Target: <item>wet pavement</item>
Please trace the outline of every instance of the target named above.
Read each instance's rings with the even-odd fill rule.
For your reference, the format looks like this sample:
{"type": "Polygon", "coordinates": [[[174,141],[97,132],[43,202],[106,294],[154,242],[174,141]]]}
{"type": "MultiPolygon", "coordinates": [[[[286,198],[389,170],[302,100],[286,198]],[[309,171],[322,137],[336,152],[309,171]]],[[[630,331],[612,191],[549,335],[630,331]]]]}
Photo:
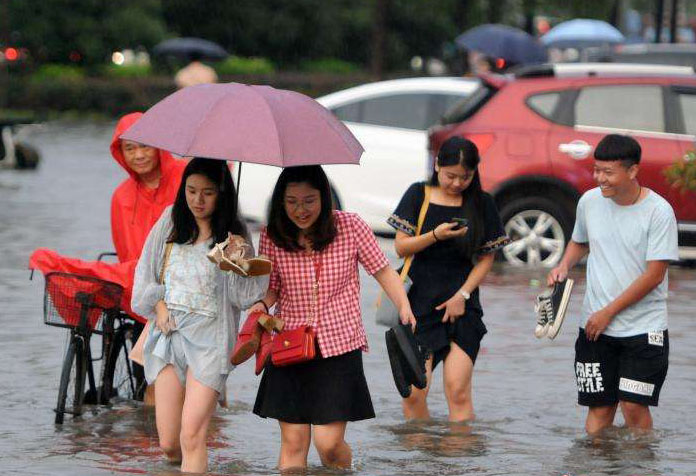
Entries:
{"type": "MultiPolygon", "coordinates": [[[[656,431],[637,436],[620,426],[593,440],[583,434],[585,410],[577,405],[573,368],[573,347],[584,284],[582,269],[573,274],[577,281],[568,319],[556,341],[534,339],[532,304],[545,271],[518,270],[498,264],[481,289],[487,331],[474,373],[474,400],[478,420],[469,425],[448,425],[440,368],[436,373],[429,404],[435,420],[427,423],[403,423],[400,400],[392,381],[383,340],[384,329],[374,325],[373,308],[378,285],[363,273],[362,302],[371,351],[363,358],[377,418],[349,425],[347,438],[354,451],[354,473],[367,475],[466,474],[489,475],[660,475],[693,474],[696,470],[696,399],[696,357],[693,352],[696,336],[693,299],[696,294],[696,269],[670,267],[670,369],[658,408],[653,410],[656,431]]],[[[113,124],[47,124],[30,137],[41,152],[44,160],[37,172],[0,171],[0,362],[0,472],[25,475],[178,474],[177,469],[163,462],[158,448],[153,413],[130,401],[117,402],[111,407],[89,407],[84,416],[55,427],[53,415],[66,331],[42,324],[43,278],[39,275],[29,282],[28,255],[39,246],[51,247],[67,255],[93,260],[99,252],[110,250],[109,208],[110,194],[125,175],[107,153],[113,124]]],[[[217,411],[209,438],[211,474],[275,475],[280,433],[275,421],[261,419],[251,413],[258,382],[249,363],[238,368],[228,379],[231,407],[217,411]]],[[[315,451],[310,452],[310,474],[343,474],[322,469],[315,451]]],[[[393,263],[397,263],[391,239],[379,239],[393,263]]]]}

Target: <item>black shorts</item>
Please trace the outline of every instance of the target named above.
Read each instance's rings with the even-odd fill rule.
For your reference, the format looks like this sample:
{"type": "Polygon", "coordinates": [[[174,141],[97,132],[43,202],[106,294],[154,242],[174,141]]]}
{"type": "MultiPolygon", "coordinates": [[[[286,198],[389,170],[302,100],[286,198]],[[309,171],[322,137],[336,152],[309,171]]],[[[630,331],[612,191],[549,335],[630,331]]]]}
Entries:
{"type": "Polygon", "coordinates": [[[669,342],[667,330],[627,337],[611,337],[602,334],[596,342],[588,340],[582,327],[575,345],[575,372],[578,389],[578,404],[585,406],[604,406],[616,404],[619,400],[657,407],[660,391],[666,377],[668,366],[669,342]]]}

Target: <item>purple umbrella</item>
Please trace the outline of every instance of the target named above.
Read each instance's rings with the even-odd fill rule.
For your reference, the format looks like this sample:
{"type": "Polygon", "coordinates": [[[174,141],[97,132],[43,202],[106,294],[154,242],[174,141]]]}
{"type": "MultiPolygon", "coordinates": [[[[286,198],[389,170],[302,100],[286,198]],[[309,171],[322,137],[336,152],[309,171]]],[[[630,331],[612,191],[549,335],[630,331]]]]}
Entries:
{"type": "Polygon", "coordinates": [[[170,151],[182,156],[192,156],[287,167],[291,166],[325,164],[358,164],[364,149],[344,124],[316,101],[300,93],[263,86],[253,86],[236,83],[198,85],[185,88],[170,95],[151,107],[121,138],[134,141],[170,151]]]}

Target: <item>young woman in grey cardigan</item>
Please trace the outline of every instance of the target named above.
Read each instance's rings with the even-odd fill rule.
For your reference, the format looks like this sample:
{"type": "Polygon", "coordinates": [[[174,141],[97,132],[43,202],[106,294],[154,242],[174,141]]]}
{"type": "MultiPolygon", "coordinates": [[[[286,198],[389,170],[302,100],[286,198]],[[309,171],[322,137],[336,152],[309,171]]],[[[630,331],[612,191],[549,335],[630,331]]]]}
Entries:
{"type": "Polygon", "coordinates": [[[136,269],[132,303],[133,309],[153,323],[144,347],[145,376],[149,384],[155,383],[155,402],[157,427],[161,447],[170,461],[182,460],[181,470],[187,472],[207,472],[207,455],[206,440],[207,428],[219,395],[224,392],[227,376],[233,367],[229,362],[229,356],[235,343],[241,310],[249,307],[264,296],[268,285],[268,276],[246,278],[219,270],[206,256],[214,243],[223,241],[230,234],[243,236],[249,244],[248,234],[237,213],[236,194],[226,162],[195,158],[186,167],[174,206],[165,210],[148,237],[136,269]]]}

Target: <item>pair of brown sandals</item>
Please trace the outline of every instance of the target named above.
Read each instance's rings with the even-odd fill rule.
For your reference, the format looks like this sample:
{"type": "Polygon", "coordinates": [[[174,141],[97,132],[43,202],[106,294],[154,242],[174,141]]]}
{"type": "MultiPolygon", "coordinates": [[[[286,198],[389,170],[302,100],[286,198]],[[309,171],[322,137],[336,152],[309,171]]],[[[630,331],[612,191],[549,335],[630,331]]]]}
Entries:
{"type": "Polygon", "coordinates": [[[267,275],[271,273],[272,269],[272,263],[268,258],[262,255],[251,258],[246,258],[245,256],[250,247],[244,238],[240,236],[230,234],[227,239],[220,243],[215,244],[207,256],[210,261],[215,264],[223,271],[230,271],[244,277],[249,277],[267,275]]]}

